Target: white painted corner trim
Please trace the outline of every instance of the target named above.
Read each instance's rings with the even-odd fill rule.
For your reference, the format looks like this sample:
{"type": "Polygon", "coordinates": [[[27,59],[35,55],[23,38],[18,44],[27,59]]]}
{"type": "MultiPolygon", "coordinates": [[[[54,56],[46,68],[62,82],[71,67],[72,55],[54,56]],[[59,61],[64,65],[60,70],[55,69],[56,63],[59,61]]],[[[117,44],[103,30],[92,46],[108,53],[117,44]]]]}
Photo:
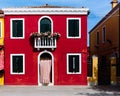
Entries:
{"type": "Polygon", "coordinates": [[[89,11],[89,9],[87,8],[5,8],[1,9],[3,10],[5,15],[9,15],[13,14],[16,15],[20,15],[27,14],[32,15],[47,14],[51,15],[56,14],[57,15],[62,14],[60,15],[64,14],[62,15],[66,14],[69,15],[74,15],[72,14],[77,15],[87,15],[89,11]]]}

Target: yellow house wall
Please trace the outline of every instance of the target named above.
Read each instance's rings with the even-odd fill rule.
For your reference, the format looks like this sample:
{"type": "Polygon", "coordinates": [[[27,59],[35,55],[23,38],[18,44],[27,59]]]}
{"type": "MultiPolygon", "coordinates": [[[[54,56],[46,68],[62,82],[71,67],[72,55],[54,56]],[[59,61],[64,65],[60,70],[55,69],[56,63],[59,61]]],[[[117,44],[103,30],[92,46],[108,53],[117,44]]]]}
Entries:
{"type": "Polygon", "coordinates": [[[111,82],[114,82],[115,84],[116,80],[116,74],[114,74],[115,72],[114,73],[112,72],[116,70],[116,67],[112,67],[112,66],[108,64],[110,63],[110,59],[111,55],[118,51],[119,51],[119,10],[118,10],[113,13],[108,15],[111,15],[108,17],[99,24],[90,34],[90,49],[91,55],[95,55],[99,57],[102,57],[100,56],[105,55],[106,57],[107,63],[110,67],[111,69],[111,74],[110,72],[111,76],[110,76],[111,78],[111,82]],[[104,44],[102,41],[102,30],[104,26],[106,29],[106,40],[104,44]],[[98,31],[99,33],[99,45],[96,44],[96,35],[98,31]],[[111,44],[107,41],[110,40],[112,43],[111,44]],[[97,45],[97,48],[94,47],[97,45]]]}
{"type": "Polygon", "coordinates": [[[107,54],[105,55],[110,54],[114,51],[113,47],[114,48],[116,48],[115,50],[118,50],[119,44],[119,14],[118,16],[119,12],[118,10],[117,12],[116,12],[110,17],[109,18],[109,19],[104,20],[101,24],[90,33],[90,50],[92,55],[96,54],[98,55],[107,54]],[[102,41],[102,30],[104,26],[106,29],[106,41],[104,44],[102,41]],[[96,44],[96,35],[98,31],[99,33],[99,44],[98,46],[97,44],[98,48],[95,48],[96,44]],[[111,45],[107,40],[109,40],[113,43],[111,45]]]}
{"type": "Polygon", "coordinates": [[[111,80],[111,84],[116,84],[116,74],[117,76],[116,71],[116,58],[115,57],[111,57],[110,60],[110,64],[111,68],[110,66],[111,72],[111,78],[110,76],[111,80]]]}
{"type": "Polygon", "coordinates": [[[0,45],[4,45],[4,18],[0,18],[0,22],[2,23],[2,37],[0,39],[0,45]]]}
{"type": "Polygon", "coordinates": [[[4,75],[1,75],[0,78],[0,85],[4,85],[4,75]]]}
{"type": "MultiPolygon", "coordinates": [[[[3,45],[4,45],[4,18],[0,17],[0,21],[2,26],[1,25],[2,31],[2,35],[1,33],[2,36],[0,38],[0,46],[3,45]]],[[[0,72],[0,85],[4,85],[4,74],[1,74],[0,72]]]]}

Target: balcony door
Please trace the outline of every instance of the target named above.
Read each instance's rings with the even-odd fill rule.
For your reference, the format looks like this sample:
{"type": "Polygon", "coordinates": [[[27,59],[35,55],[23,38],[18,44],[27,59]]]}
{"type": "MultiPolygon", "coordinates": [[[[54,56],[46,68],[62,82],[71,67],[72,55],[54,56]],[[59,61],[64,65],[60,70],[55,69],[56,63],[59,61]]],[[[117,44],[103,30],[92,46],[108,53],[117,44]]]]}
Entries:
{"type": "Polygon", "coordinates": [[[53,33],[53,23],[51,18],[47,16],[44,16],[40,18],[39,23],[39,28],[38,29],[40,33],[50,32],[53,33]]]}
{"type": "Polygon", "coordinates": [[[43,33],[47,32],[51,32],[51,21],[47,18],[43,18],[40,23],[40,32],[44,32],[43,33]]]}

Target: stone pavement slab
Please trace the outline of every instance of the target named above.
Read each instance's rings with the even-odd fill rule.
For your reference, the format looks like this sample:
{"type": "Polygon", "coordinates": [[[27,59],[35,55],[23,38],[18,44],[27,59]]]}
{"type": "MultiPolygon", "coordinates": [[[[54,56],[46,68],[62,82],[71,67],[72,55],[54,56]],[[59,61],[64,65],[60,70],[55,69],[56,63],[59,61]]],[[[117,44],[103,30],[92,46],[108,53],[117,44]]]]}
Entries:
{"type": "Polygon", "coordinates": [[[98,87],[82,86],[0,86],[0,96],[120,96],[120,91],[119,89],[120,87],[108,87],[110,86],[106,87],[107,86],[98,87]]]}

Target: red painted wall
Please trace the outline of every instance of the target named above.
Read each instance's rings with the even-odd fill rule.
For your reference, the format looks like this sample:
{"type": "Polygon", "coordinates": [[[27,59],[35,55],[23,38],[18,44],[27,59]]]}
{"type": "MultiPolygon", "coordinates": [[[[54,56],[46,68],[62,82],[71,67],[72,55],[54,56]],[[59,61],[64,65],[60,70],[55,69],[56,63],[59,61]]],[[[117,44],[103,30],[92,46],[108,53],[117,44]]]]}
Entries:
{"type": "MultiPolygon", "coordinates": [[[[53,32],[58,32],[62,35],[61,36],[57,42],[57,48],[53,51],[50,52],[53,53],[54,59],[54,84],[57,85],[86,85],[87,83],[87,40],[87,16],[81,16],[69,15],[71,16],[66,15],[62,16],[64,15],[59,16],[59,15],[52,15],[48,16],[51,17],[53,21],[53,32]],[[82,73],[80,74],[72,74],[74,75],[67,74],[67,60],[66,62],[67,57],[67,53],[81,53],[82,57],[82,69],[81,67],[82,73]],[[81,18],[81,28],[82,32],[81,33],[81,39],[67,39],[67,18],[81,18]]],[[[33,32],[38,32],[38,22],[42,15],[38,15],[34,16],[35,15],[23,16],[24,15],[16,16],[10,16],[6,15],[5,18],[5,84],[8,85],[37,85],[38,83],[38,55],[41,51],[34,52],[33,47],[30,42],[30,34],[33,32]],[[11,75],[10,72],[10,54],[18,54],[20,53],[24,53],[25,55],[25,74],[23,75],[11,75]],[[25,39],[10,39],[10,19],[12,18],[24,18],[25,20],[25,39]]],[[[43,15],[46,16],[48,15],[43,15]]]]}

